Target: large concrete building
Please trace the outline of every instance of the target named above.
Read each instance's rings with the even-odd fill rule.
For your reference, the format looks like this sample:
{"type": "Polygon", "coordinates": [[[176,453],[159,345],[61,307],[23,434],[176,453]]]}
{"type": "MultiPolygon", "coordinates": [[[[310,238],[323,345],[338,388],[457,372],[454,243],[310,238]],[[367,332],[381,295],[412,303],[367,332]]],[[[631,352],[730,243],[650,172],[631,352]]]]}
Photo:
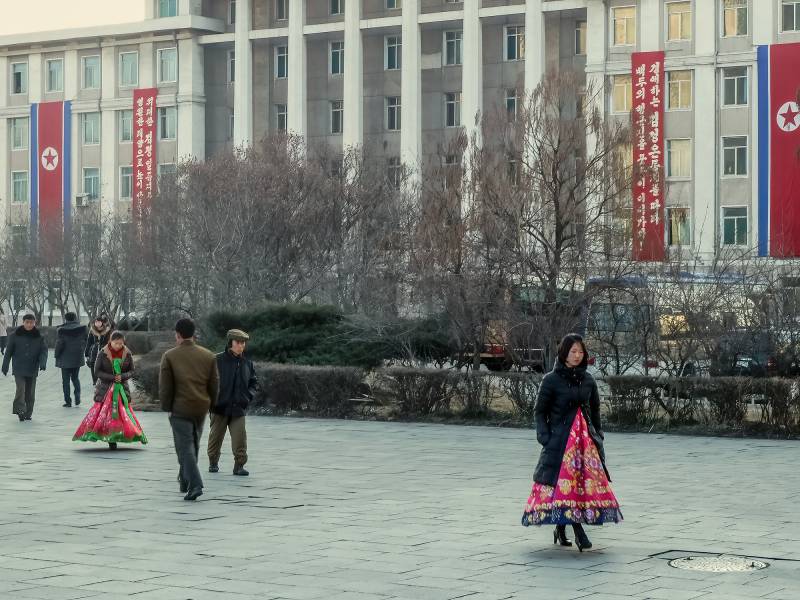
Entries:
{"type": "Polygon", "coordinates": [[[71,196],[79,199],[79,210],[99,211],[125,221],[130,213],[132,146],[131,132],[132,90],[158,86],[158,160],[161,173],[188,155],[202,159],[229,145],[245,144],[277,129],[303,134],[310,143],[328,142],[338,148],[366,144],[393,165],[430,156],[459,128],[473,126],[475,114],[496,105],[511,105],[550,69],[577,69],[589,84],[605,86],[604,112],[625,117],[631,108],[631,52],[665,50],[667,75],[665,127],[667,243],[712,254],[718,244],[743,246],[756,244],[758,171],[755,143],[758,110],[756,46],[800,41],[800,0],[137,0],[146,4],[146,20],[137,23],[0,37],[0,224],[11,234],[24,236],[29,218],[29,105],[50,100],[72,100],[71,196]]]}

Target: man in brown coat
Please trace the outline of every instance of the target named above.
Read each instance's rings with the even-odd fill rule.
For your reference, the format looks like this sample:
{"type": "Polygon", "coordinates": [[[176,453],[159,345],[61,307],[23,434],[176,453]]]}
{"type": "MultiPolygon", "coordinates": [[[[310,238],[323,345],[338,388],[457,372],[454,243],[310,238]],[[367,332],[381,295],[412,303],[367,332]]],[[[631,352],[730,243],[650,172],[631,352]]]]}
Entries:
{"type": "Polygon", "coordinates": [[[194,500],[202,494],[203,483],[197,463],[204,420],[217,397],[219,384],[216,361],[213,353],[194,342],[195,324],[191,319],[185,318],[177,321],[175,328],[176,347],[166,352],[162,358],[160,367],[159,394],[162,410],[168,412],[173,434],[175,448],[180,467],[178,477],[181,492],[186,492],[185,500],[194,500]]]}

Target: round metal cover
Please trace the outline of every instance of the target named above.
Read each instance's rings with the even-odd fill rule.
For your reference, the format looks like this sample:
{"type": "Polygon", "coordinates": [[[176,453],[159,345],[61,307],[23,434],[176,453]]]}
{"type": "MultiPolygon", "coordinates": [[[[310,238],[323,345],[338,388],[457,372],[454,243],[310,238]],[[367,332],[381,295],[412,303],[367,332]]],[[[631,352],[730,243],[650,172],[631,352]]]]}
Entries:
{"type": "Polygon", "coordinates": [[[726,572],[743,572],[754,571],[766,568],[770,565],[765,562],[758,560],[735,556],[723,556],[689,556],[676,559],[669,561],[669,565],[675,568],[698,571],[723,573],[726,572]]]}

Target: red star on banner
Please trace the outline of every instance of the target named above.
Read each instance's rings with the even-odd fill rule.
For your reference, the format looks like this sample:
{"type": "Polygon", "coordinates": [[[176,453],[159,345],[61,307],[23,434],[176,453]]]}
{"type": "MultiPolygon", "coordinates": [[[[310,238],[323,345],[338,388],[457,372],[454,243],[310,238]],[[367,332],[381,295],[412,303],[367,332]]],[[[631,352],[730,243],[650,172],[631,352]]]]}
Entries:
{"type": "Polygon", "coordinates": [[[45,168],[55,168],[56,164],[55,162],[57,158],[57,154],[52,148],[48,148],[43,155],[44,163],[45,168]]]}
{"type": "Polygon", "coordinates": [[[800,115],[800,111],[794,109],[795,104],[787,103],[785,112],[779,113],[779,115],[784,121],[783,129],[789,131],[796,129],[800,124],[797,123],[797,119],[800,115]]]}

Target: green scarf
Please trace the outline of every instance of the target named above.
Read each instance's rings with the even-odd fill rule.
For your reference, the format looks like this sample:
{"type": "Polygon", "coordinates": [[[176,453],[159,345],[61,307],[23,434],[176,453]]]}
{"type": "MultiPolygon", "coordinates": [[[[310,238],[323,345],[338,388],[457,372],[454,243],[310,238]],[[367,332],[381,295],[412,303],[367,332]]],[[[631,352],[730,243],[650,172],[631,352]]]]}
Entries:
{"type": "MultiPolygon", "coordinates": [[[[115,382],[114,385],[112,398],[113,402],[112,419],[119,419],[118,406],[120,397],[121,397],[126,413],[129,413],[128,407],[129,403],[123,384],[120,382],[115,382]]],[[[112,364],[115,375],[121,375],[121,369],[122,359],[114,358],[112,364]]]]}

